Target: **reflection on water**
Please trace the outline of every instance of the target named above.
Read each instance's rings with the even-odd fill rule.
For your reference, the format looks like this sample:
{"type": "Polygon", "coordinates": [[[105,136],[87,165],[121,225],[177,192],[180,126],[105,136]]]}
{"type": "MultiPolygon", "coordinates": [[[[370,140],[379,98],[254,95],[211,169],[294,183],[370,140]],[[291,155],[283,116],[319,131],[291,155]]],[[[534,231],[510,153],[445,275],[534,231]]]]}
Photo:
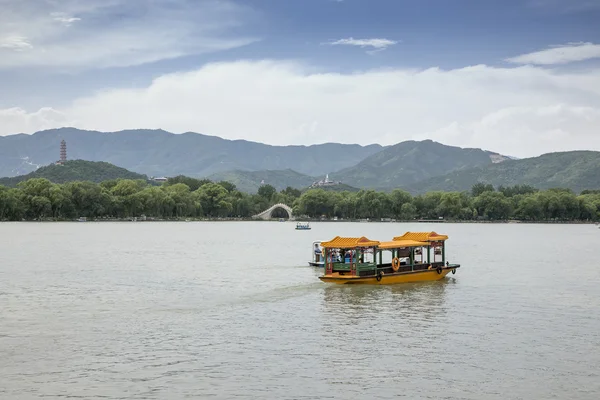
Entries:
{"type": "Polygon", "coordinates": [[[555,261],[568,258],[572,246],[565,246],[565,237],[574,240],[581,260],[595,260],[599,231],[585,226],[444,224],[443,233],[449,234],[450,257],[463,265],[456,273],[441,281],[384,286],[326,284],[317,279],[324,270],[306,266],[313,240],[343,236],[392,237],[407,231],[429,229],[424,225],[392,224],[312,224],[312,231],[298,232],[288,223],[24,224],[0,224],[0,399],[26,399],[71,397],[112,399],[255,398],[284,399],[394,399],[402,396],[409,399],[598,399],[600,391],[600,322],[596,315],[600,305],[600,268],[594,263],[582,263],[575,268],[555,261]],[[506,248],[519,256],[506,260],[506,248]]]}
{"type": "Polygon", "coordinates": [[[445,279],[438,281],[384,286],[370,285],[326,285],[323,290],[324,294],[323,299],[326,310],[333,312],[345,309],[359,313],[364,309],[371,313],[376,312],[387,312],[392,309],[398,312],[407,313],[419,312],[424,313],[443,311],[445,287],[455,280],[445,279]]]}

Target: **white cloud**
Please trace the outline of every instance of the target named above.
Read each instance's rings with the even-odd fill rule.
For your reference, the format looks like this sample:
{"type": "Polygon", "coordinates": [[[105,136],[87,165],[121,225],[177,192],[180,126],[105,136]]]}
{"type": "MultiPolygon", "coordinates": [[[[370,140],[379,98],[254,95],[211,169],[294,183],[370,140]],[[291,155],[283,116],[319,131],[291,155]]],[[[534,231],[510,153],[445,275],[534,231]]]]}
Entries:
{"type": "Polygon", "coordinates": [[[276,144],[307,144],[329,142],[393,144],[404,140],[430,138],[447,144],[468,147],[479,147],[519,157],[531,156],[546,152],[579,149],[600,150],[600,70],[565,73],[536,67],[495,68],[482,65],[450,70],[434,68],[422,70],[386,69],[350,74],[320,73],[298,63],[274,61],[240,62],[210,64],[192,72],[163,75],[146,88],[110,90],[77,100],[60,112],[60,117],[40,118],[38,113],[11,113],[12,123],[7,125],[0,114],[0,134],[31,132],[44,128],[71,125],[82,128],[108,131],[137,128],[161,128],[175,132],[193,131],[234,139],[243,139],[276,144]]]}
{"type": "Polygon", "coordinates": [[[31,114],[20,108],[0,109],[0,122],[3,133],[30,133],[42,130],[71,125],[76,122],[70,120],[62,113],[49,107],[45,107],[31,114]]]}
{"type": "Polygon", "coordinates": [[[7,35],[0,38],[0,50],[5,49],[14,51],[18,51],[18,52],[27,50],[32,48],[33,46],[28,42],[27,38],[19,35],[7,35]]]}
{"type": "Polygon", "coordinates": [[[366,48],[371,47],[376,51],[380,51],[384,50],[388,47],[396,44],[399,42],[391,40],[382,38],[360,39],[355,39],[351,37],[350,38],[342,39],[325,43],[324,44],[332,45],[336,45],[357,46],[362,48],[366,48]]]}
{"type": "Polygon", "coordinates": [[[549,65],[556,64],[564,64],[572,62],[588,60],[589,59],[600,58],[600,45],[591,43],[570,43],[565,45],[557,46],[548,49],[521,55],[505,60],[512,63],[525,64],[549,65]]]}
{"type": "Polygon", "coordinates": [[[56,21],[60,22],[66,26],[71,26],[73,22],[81,21],[81,18],[75,17],[73,17],[61,12],[54,12],[50,14],[53,18],[56,21]]]}
{"type": "Polygon", "coordinates": [[[254,18],[252,10],[229,0],[184,1],[174,4],[172,0],[137,1],[131,0],[41,0],[35,2],[20,0],[0,0],[0,68],[42,67],[79,68],[98,68],[136,65],[193,54],[198,54],[234,48],[253,42],[254,38],[232,35],[231,30],[254,18]]]}

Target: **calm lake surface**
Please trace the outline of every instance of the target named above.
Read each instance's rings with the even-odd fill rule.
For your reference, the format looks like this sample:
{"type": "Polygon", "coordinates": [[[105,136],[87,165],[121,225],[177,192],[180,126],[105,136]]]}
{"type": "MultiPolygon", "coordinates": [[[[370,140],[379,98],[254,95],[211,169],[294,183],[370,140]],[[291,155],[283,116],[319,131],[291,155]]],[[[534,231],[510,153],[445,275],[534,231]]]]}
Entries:
{"type": "Polygon", "coordinates": [[[229,398],[310,399],[590,399],[600,399],[600,229],[592,225],[337,223],[313,223],[311,231],[296,231],[292,222],[88,223],[0,223],[0,399],[72,398],[135,399],[229,398]],[[312,240],[328,240],[335,236],[361,236],[386,241],[409,230],[448,233],[448,259],[463,266],[442,282],[388,286],[330,286],[317,279],[322,270],[308,267],[312,240]]]}

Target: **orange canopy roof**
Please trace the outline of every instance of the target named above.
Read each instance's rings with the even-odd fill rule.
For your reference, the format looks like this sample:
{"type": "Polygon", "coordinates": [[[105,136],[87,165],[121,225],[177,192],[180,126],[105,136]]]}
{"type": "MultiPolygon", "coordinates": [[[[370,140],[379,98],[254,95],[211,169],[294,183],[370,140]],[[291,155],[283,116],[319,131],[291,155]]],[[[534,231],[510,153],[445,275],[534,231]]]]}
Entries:
{"type": "Polygon", "coordinates": [[[434,232],[406,232],[404,235],[392,238],[394,241],[405,240],[411,240],[424,242],[439,241],[443,241],[448,239],[448,235],[441,235],[434,232]]]}
{"type": "Polygon", "coordinates": [[[365,237],[356,238],[344,237],[336,236],[335,238],[327,242],[322,242],[321,246],[325,248],[337,248],[342,249],[346,248],[367,247],[371,247],[379,245],[380,241],[373,241],[365,237]]]}
{"type": "Polygon", "coordinates": [[[424,242],[412,240],[396,240],[392,241],[386,242],[381,242],[378,247],[380,249],[394,249],[412,247],[424,247],[429,246],[429,242],[424,242]]]}

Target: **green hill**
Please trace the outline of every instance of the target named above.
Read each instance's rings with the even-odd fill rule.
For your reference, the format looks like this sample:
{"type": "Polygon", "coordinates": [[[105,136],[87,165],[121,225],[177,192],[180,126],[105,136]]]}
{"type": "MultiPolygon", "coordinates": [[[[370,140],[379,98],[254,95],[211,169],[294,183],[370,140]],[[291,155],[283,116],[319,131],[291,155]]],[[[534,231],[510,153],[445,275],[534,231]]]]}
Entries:
{"type": "Polygon", "coordinates": [[[600,189],[600,152],[588,151],[570,151],[572,152],[550,153],[538,157],[516,160],[508,160],[501,163],[488,166],[457,171],[441,176],[431,178],[417,184],[404,186],[404,188],[413,193],[423,193],[436,190],[451,191],[468,191],[476,183],[481,182],[491,184],[495,186],[530,185],[540,189],[559,188],[568,188],[576,192],[588,189],[600,189]]]}
{"type": "Polygon", "coordinates": [[[285,170],[242,171],[237,170],[217,173],[211,175],[207,178],[213,181],[227,181],[233,183],[241,191],[249,193],[257,193],[262,181],[274,187],[279,191],[284,189],[289,186],[298,189],[306,187],[312,184],[317,179],[313,177],[299,173],[290,169],[285,170]]]}
{"type": "Polygon", "coordinates": [[[38,169],[26,175],[21,175],[16,177],[4,178],[0,178],[0,185],[9,186],[16,186],[19,182],[34,178],[45,178],[55,183],[63,183],[71,181],[84,181],[101,182],[107,180],[122,178],[123,179],[142,179],[147,180],[146,176],[129,171],[125,169],[106,162],[95,162],[80,160],[66,161],[63,165],[52,164],[38,169]]]}
{"type": "Polygon", "coordinates": [[[409,185],[453,171],[480,166],[490,165],[494,162],[503,162],[509,158],[500,155],[479,149],[466,149],[445,145],[429,140],[423,141],[407,141],[388,147],[377,153],[370,156],[359,162],[354,166],[329,174],[333,180],[342,182],[355,187],[386,190],[409,185]]]}

